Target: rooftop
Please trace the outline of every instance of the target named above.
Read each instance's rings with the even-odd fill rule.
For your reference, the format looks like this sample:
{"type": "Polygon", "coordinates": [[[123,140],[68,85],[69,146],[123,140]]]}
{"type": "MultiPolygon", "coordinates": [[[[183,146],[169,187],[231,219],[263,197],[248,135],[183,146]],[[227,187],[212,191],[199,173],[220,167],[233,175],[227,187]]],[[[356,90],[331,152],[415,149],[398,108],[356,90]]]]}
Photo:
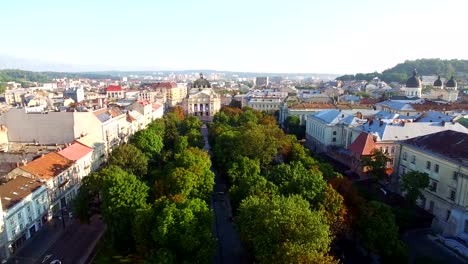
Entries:
{"type": "Polygon", "coordinates": [[[54,177],[58,175],[70,167],[73,163],[72,161],[55,152],[51,152],[21,167],[25,171],[30,173],[40,178],[47,180],[52,177],[54,177]]]}
{"type": "Polygon", "coordinates": [[[122,91],[123,90],[121,86],[117,85],[110,85],[106,88],[106,92],[122,91]]]}
{"type": "Polygon", "coordinates": [[[42,185],[41,182],[25,177],[21,176],[17,176],[16,178],[9,181],[4,184],[0,185],[0,195],[2,206],[3,211],[5,211],[19,202],[37,189],[42,185]]]}
{"type": "Polygon", "coordinates": [[[73,143],[69,146],[58,152],[58,154],[59,154],[68,159],[74,161],[76,161],[82,158],[88,154],[92,152],[93,149],[78,142],[74,142],[76,143],[73,143]]]}
{"type": "Polygon", "coordinates": [[[454,160],[460,160],[464,163],[468,163],[468,133],[465,133],[451,130],[448,130],[423,136],[416,137],[403,142],[406,144],[417,147],[417,148],[430,151],[441,155],[454,160]]]}
{"type": "Polygon", "coordinates": [[[359,136],[352,142],[354,143],[350,144],[349,149],[351,152],[360,156],[368,155],[372,155],[373,150],[377,147],[376,146],[372,134],[363,132],[359,134],[359,136]]]}

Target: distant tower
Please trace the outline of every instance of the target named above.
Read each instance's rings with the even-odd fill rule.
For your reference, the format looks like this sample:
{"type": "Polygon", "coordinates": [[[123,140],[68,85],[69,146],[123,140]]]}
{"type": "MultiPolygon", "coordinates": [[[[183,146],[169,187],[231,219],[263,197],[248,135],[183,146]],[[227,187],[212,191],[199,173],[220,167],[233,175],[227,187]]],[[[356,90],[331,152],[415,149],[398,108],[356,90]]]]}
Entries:
{"type": "Polygon", "coordinates": [[[416,68],[413,72],[413,75],[407,80],[406,84],[402,89],[407,97],[417,97],[421,98],[422,92],[422,83],[417,73],[416,68]]]}
{"type": "Polygon", "coordinates": [[[448,90],[457,90],[457,82],[455,81],[453,76],[451,76],[450,80],[447,81],[445,85],[445,88],[448,90]]]}
{"type": "Polygon", "coordinates": [[[439,75],[437,80],[434,82],[433,87],[436,89],[443,89],[443,86],[440,75],[439,75]]]}

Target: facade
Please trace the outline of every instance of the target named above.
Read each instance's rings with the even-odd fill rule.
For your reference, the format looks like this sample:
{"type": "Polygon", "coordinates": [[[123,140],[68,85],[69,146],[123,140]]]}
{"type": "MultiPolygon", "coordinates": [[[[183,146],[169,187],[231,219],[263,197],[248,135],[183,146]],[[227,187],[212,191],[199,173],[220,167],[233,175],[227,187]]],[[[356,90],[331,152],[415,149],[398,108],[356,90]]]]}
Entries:
{"type": "Polygon", "coordinates": [[[5,260],[19,248],[25,241],[33,236],[37,231],[41,229],[43,225],[47,220],[47,212],[49,205],[47,195],[47,190],[41,182],[25,177],[19,176],[0,186],[1,210],[2,233],[3,234],[0,241],[0,260],[5,260]]]}
{"type": "Polygon", "coordinates": [[[250,107],[256,110],[261,111],[275,111],[280,109],[284,102],[284,99],[278,98],[251,98],[248,102],[248,107],[250,107]]]}
{"type": "Polygon", "coordinates": [[[92,148],[91,167],[91,171],[95,171],[98,169],[106,162],[107,158],[107,151],[106,142],[101,139],[96,137],[92,135],[87,135],[77,139],[76,141],[90,148],[92,148]]]}
{"type": "Polygon", "coordinates": [[[416,97],[421,98],[422,94],[422,83],[415,69],[412,76],[407,80],[407,81],[405,86],[401,88],[401,90],[405,96],[410,97],[416,97]]]}
{"type": "Polygon", "coordinates": [[[437,231],[449,236],[457,236],[467,241],[468,237],[468,140],[468,134],[449,130],[418,137],[401,142],[398,153],[398,162],[396,168],[395,175],[397,179],[401,179],[401,176],[411,171],[418,171],[427,173],[430,178],[430,186],[423,191],[424,198],[418,201],[418,205],[431,213],[435,216],[432,227],[437,231]]]}
{"type": "Polygon", "coordinates": [[[211,88],[211,84],[203,77],[203,74],[200,74],[200,78],[195,81],[194,82],[190,91],[186,98],[183,100],[183,104],[184,112],[189,115],[198,116],[212,117],[220,110],[221,104],[221,97],[211,88]]]}
{"type": "Polygon", "coordinates": [[[77,188],[79,188],[81,180],[92,172],[93,154],[93,149],[89,147],[78,142],[70,143],[66,148],[57,152],[57,153],[65,158],[74,162],[73,166],[73,170],[76,174],[77,180],[77,188]]]}
{"type": "Polygon", "coordinates": [[[258,87],[265,87],[269,85],[269,77],[256,77],[255,82],[255,86],[258,87]]]}
{"type": "Polygon", "coordinates": [[[50,152],[35,160],[19,168],[22,171],[16,171],[26,177],[43,182],[47,187],[50,205],[49,216],[50,217],[59,213],[61,209],[71,205],[70,202],[76,195],[79,182],[78,174],[73,165],[73,161],[66,158],[55,152],[50,152]]]}
{"type": "Polygon", "coordinates": [[[106,88],[106,97],[110,99],[114,99],[115,100],[125,98],[125,93],[122,88],[121,86],[115,85],[111,85],[106,88]]]}
{"type": "Polygon", "coordinates": [[[74,102],[79,103],[85,100],[85,95],[83,87],[74,87],[66,89],[63,93],[63,96],[66,97],[71,98],[74,102]]]}
{"type": "MultiPolygon", "coordinates": [[[[155,92],[162,95],[165,98],[164,103],[167,103],[167,106],[172,107],[173,107],[182,102],[183,100],[187,95],[187,87],[181,84],[180,84],[173,82],[161,82],[153,85],[152,86],[155,92]]],[[[152,102],[158,102],[156,101],[149,101],[152,102]]]]}

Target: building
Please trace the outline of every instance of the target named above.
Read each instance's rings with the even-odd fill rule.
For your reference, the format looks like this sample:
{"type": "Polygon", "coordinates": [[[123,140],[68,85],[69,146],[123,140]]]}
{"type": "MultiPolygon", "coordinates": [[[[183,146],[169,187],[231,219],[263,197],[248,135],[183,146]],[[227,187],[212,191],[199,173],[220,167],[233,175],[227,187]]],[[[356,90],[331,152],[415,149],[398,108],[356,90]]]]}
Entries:
{"type": "Polygon", "coordinates": [[[77,180],[77,188],[79,188],[81,181],[84,177],[88,175],[92,172],[93,154],[93,149],[85,145],[78,142],[73,142],[63,149],[58,151],[57,153],[67,159],[73,161],[73,170],[76,174],[77,180]]]}
{"type": "Polygon", "coordinates": [[[109,85],[106,89],[106,97],[110,99],[114,99],[115,100],[125,98],[125,93],[120,85],[109,85]]]}
{"type": "Polygon", "coordinates": [[[43,225],[47,220],[47,213],[49,206],[46,187],[39,181],[25,177],[19,176],[1,185],[0,186],[1,212],[0,222],[2,223],[2,236],[0,242],[0,259],[2,263],[22,245],[25,241],[33,236],[37,231],[41,229],[43,225]]]}
{"type": "Polygon", "coordinates": [[[267,87],[269,84],[269,77],[256,77],[255,82],[255,86],[258,87],[267,87]]]}
{"type": "Polygon", "coordinates": [[[220,110],[221,104],[221,99],[220,95],[215,92],[211,87],[209,81],[204,78],[202,73],[200,73],[200,78],[195,81],[194,82],[187,96],[183,101],[183,105],[184,111],[187,115],[199,116],[203,117],[213,117],[220,110]]]}
{"type": "Polygon", "coordinates": [[[49,217],[56,215],[64,208],[71,205],[70,202],[76,195],[79,182],[78,174],[73,165],[73,161],[70,160],[55,152],[50,152],[35,160],[19,168],[14,170],[14,173],[45,183],[48,191],[49,201],[50,204],[49,217]]]}
{"type": "Polygon", "coordinates": [[[91,161],[92,159],[91,167],[91,171],[95,171],[101,167],[107,160],[107,149],[106,142],[101,139],[96,137],[92,135],[85,135],[85,136],[78,138],[76,141],[90,148],[92,148],[92,154],[91,161]]]}
{"type": "Polygon", "coordinates": [[[418,205],[431,213],[435,216],[432,226],[435,230],[449,236],[456,236],[466,241],[468,240],[468,133],[449,130],[439,132],[402,141],[400,144],[395,175],[398,180],[401,176],[411,171],[420,171],[428,174],[430,179],[429,187],[422,191],[424,198],[418,200],[418,205]]]}
{"type": "MultiPolygon", "coordinates": [[[[166,105],[169,107],[173,107],[182,102],[183,100],[187,95],[187,87],[181,84],[180,84],[173,82],[161,82],[154,84],[151,86],[153,90],[162,95],[166,98],[163,101],[168,104],[166,105]]],[[[152,102],[158,102],[156,101],[149,101],[152,102]]]]}
{"type": "Polygon", "coordinates": [[[67,97],[72,99],[74,102],[79,103],[85,100],[85,93],[83,87],[74,87],[66,89],[63,93],[63,97],[67,97]]]}
{"type": "Polygon", "coordinates": [[[416,97],[421,98],[422,94],[422,84],[421,80],[418,75],[416,70],[414,70],[412,75],[407,81],[404,87],[401,88],[402,94],[408,97],[416,97]]]}

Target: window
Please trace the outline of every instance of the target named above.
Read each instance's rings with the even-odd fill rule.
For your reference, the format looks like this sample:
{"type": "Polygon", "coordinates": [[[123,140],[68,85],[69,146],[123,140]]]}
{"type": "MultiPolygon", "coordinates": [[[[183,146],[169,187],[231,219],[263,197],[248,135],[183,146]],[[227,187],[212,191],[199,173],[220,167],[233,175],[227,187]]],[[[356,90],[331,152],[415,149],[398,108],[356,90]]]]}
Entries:
{"type": "Polygon", "coordinates": [[[32,217],[30,216],[28,216],[28,220],[30,224],[32,221],[32,217]]]}
{"type": "Polygon", "coordinates": [[[435,173],[439,173],[439,165],[437,164],[435,164],[435,168],[434,169],[435,173]]]}
{"type": "Polygon", "coordinates": [[[333,135],[336,135],[338,133],[335,131],[333,131],[333,135]]]}
{"type": "Polygon", "coordinates": [[[412,164],[415,164],[416,160],[416,156],[414,155],[413,154],[411,161],[412,164]]]}
{"type": "Polygon", "coordinates": [[[403,173],[400,175],[405,175],[406,173],[406,167],[402,167],[401,172],[403,173]]]}
{"type": "Polygon", "coordinates": [[[452,190],[448,190],[450,191],[450,195],[449,199],[453,201],[455,201],[456,193],[456,191],[451,189],[452,190]]]}
{"type": "Polygon", "coordinates": [[[430,201],[429,206],[429,212],[431,212],[432,213],[434,209],[434,202],[432,201],[430,201]]]}
{"type": "Polygon", "coordinates": [[[431,190],[429,191],[436,192],[437,190],[437,183],[436,181],[432,181],[429,188],[431,190]]]}
{"type": "Polygon", "coordinates": [[[20,222],[22,219],[22,215],[20,211],[17,215],[17,216],[20,222]]]}
{"type": "Polygon", "coordinates": [[[457,181],[458,177],[458,174],[455,170],[452,177],[452,180],[457,181]]]}
{"type": "Polygon", "coordinates": [[[423,196],[421,199],[421,206],[424,210],[426,203],[426,198],[423,196]]]}
{"type": "Polygon", "coordinates": [[[336,138],[334,137],[332,140],[332,142],[336,142],[336,138]]]}
{"type": "Polygon", "coordinates": [[[426,165],[426,169],[430,170],[431,168],[431,162],[429,161],[427,161],[426,165]]]}
{"type": "Polygon", "coordinates": [[[465,219],[464,230],[465,233],[468,233],[468,219],[465,219]]]}
{"type": "Polygon", "coordinates": [[[402,159],[406,161],[407,159],[407,152],[404,152],[403,155],[402,159]]]}
{"type": "Polygon", "coordinates": [[[449,220],[451,215],[451,211],[449,210],[447,210],[446,216],[446,220],[444,221],[448,221],[449,220]]]}
{"type": "Polygon", "coordinates": [[[385,153],[388,154],[389,152],[389,148],[387,147],[389,146],[385,147],[385,153]]]}
{"type": "Polygon", "coordinates": [[[394,154],[395,152],[395,146],[392,146],[391,149],[391,154],[394,154]]]}
{"type": "Polygon", "coordinates": [[[31,209],[30,205],[28,205],[27,208],[27,212],[30,213],[31,209]]]}

